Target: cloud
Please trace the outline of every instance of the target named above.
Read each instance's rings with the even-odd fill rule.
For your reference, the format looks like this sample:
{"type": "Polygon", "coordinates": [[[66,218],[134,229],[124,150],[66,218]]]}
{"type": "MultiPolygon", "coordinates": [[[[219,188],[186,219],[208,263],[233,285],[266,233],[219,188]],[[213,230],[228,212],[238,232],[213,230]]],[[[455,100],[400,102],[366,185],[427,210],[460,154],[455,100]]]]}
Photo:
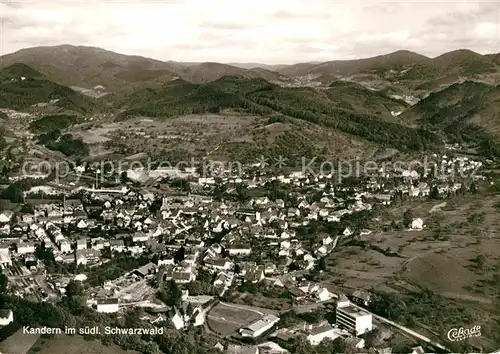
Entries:
{"type": "Polygon", "coordinates": [[[162,60],[197,61],[290,63],[294,62],[345,59],[373,56],[402,49],[412,50],[428,56],[436,56],[446,51],[462,48],[467,48],[483,53],[500,51],[500,3],[491,1],[466,1],[416,2],[365,0],[344,0],[340,1],[322,0],[183,0],[131,2],[97,0],[91,1],[59,0],[55,2],[16,1],[0,3],[0,17],[2,28],[0,35],[0,55],[31,46],[65,44],[90,45],[128,54],[147,56],[162,60]]]}

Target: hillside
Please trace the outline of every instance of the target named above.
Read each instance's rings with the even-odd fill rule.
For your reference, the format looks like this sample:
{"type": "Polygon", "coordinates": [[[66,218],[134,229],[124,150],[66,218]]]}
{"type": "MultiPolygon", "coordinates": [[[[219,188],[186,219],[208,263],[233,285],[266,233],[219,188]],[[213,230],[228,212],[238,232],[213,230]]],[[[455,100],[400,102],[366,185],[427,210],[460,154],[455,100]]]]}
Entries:
{"type": "Polygon", "coordinates": [[[262,78],[268,81],[286,80],[286,78],[279,74],[262,68],[252,68],[248,69],[230,65],[212,62],[205,62],[207,63],[192,64],[179,69],[175,72],[180,78],[193,83],[205,83],[216,80],[224,76],[243,76],[249,78],[262,78]]]}
{"type": "Polygon", "coordinates": [[[35,47],[25,49],[0,57],[0,62],[5,66],[15,63],[23,63],[36,69],[55,82],[68,86],[77,86],[89,88],[101,85],[111,89],[120,87],[127,84],[139,81],[146,81],[158,75],[164,75],[168,72],[171,76],[175,76],[169,70],[169,64],[159,61],[138,56],[128,56],[119,54],[99,48],[66,45],[51,47],[35,47]]]}
{"type": "Polygon", "coordinates": [[[145,89],[129,95],[117,104],[124,111],[121,115],[122,119],[133,116],[172,117],[188,114],[217,113],[224,109],[235,109],[253,114],[282,117],[291,117],[334,129],[343,133],[357,136],[372,142],[405,150],[418,150],[435,145],[437,141],[435,136],[424,131],[403,126],[395,122],[385,121],[389,105],[404,107],[404,103],[386,98],[382,98],[380,93],[376,93],[356,87],[353,89],[351,83],[345,83],[345,91],[341,87],[344,83],[337,83],[331,92],[309,88],[283,88],[261,79],[251,79],[231,76],[200,85],[195,85],[180,81],[165,85],[160,89],[145,89]],[[340,99],[338,92],[343,92],[340,99]],[[365,106],[366,101],[371,103],[365,106]]]}
{"type": "Polygon", "coordinates": [[[364,112],[388,121],[397,121],[391,112],[398,113],[406,109],[409,105],[403,101],[390,98],[385,94],[379,91],[369,90],[357,83],[341,81],[335,81],[329,85],[328,89],[324,91],[327,95],[329,100],[336,106],[354,111],[364,112]]]}
{"type": "MultiPolygon", "coordinates": [[[[493,145],[500,145],[500,86],[494,86],[476,82],[468,81],[461,84],[454,84],[443,90],[433,93],[403,113],[401,119],[414,125],[425,126],[432,130],[444,132],[451,141],[472,143],[493,149],[493,145]]],[[[482,152],[489,153],[487,150],[482,152]]]]}
{"type": "Polygon", "coordinates": [[[79,113],[90,113],[95,108],[96,104],[94,100],[78,93],[68,87],[57,84],[40,75],[40,73],[34,69],[23,64],[15,64],[0,70],[0,108],[19,109],[25,109],[36,104],[52,105],[61,110],[67,110],[79,113]]]}
{"type": "Polygon", "coordinates": [[[150,81],[153,87],[158,81],[167,82],[178,77],[194,83],[202,83],[215,80],[226,75],[241,75],[256,78],[264,78],[268,80],[280,80],[280,74],[263,69],[246,69],[219,63],[190,63],[186,64],[170,61],[165,62],[144,57],[125,55],[93,47],[62,45],[53,47],[37,47],[25,49],[0,57],[0,62],[3,67],[16,63],[23,63],[37,70],[53,81],[61,85],[91,88],[100,85],[111,91],[121,90],[128,86],[147,87],[150,81]]]}
{"type": "Polygon", "coordinates": [[[366,72],[374,70],[379,71],[385,71],[393,69],[398,69],[412,64],[429,62],[430,59],[422,55],[408,51],[399,51],[389,54],[368,58],[353,60],[343,60],[331,61],[318,64],[299,64],[282,69],[279,72],[287,76],[294,77],[310,74],[329,75],[350,75],[355,73],[366,72]]]}
{"type": "Polygon", "coordinates": [[[496,63],[488,57],[469,50],[457,50],[455,51],[449,52],[437,57],[432,60],[432,64],[439,70],[440,74],[457,74],[466,76],[497,71],[496,63]]]}
{"type": "Polygon", "coordinates": [[[48,115],[34,121],[30,125],[30,130],[35,133],[48,133],[57,130],[64,130],[77,123],[81,120],[76,116],[60,114],[62,115],[48,115]]]}
{"type": "Polygon", "coordinates": [[[470,79],[488,83],[498,83],[500,79],[500,61],[497,55],[483,55],[467,50],[456,50],[431,59],[413,52],[405,51],[400,51],[370,58],[355,60],[333,61],[317,64],[299,64],[283,68],[279,72],[290,77],[302,77],[308,75],[317,77],[316,81],[328,83],[342,77],[355,81],[367,87],[386,87],[395,85],[406,90],[429,91],[437,91],[448,85],[470,79]]]}
{"type": "Polygon", "coordinates": [[[15,63],[11,65],[3,68],[0,72],[0,79],[8,79],[24,77],[27,78],[42,78],[44,75],[29,66],[22,63],[15,63]]]}

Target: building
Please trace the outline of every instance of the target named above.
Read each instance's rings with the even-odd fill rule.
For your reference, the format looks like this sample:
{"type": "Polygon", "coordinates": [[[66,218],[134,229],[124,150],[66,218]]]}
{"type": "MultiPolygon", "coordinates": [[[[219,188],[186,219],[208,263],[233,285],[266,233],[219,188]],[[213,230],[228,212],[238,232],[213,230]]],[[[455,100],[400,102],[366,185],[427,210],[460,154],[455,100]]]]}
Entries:
{"type": "Polygon", "coordinates": [[[11,220],[13,216],[13,215],[12,211],[5,211],[1,213],[0,214],[0,223],[9,223],[11,220]]]}
{"type": "Polygon", "coordinates": [[[100,257],[100,252],[99,250],[89,249],[83,249],[81,250],[76,250],[75,255],[75,261],[77,265],[86,265],[90,263],[95,263],[99,261],[100,257]]]}
{"type": "Polygon", "coordinates": [[[59,245],[60,251],[64,253],[69,252],[71,252],[71,245],[69,241],[65,239],[64,239],[60,241],[59,245]]]}
{"type": "Polygon", "coordinates": [[[252,323],[246,327],[240,328],[240,334],[244,337],[251,337],[255,338],[261,335],[270,329],[279,321],[279,317],[270,314],[265,316],[261,319],[252,323]]]}
{"type": "Polygon", "coordinates": [[[251,247],[240,245],[238,246],[232,246],[226,249],[229,255],[236,256],[248,256],[251,252],[251,247]]]}
{"type": "Polygon", "coordinates": [[[31,242],[22,242],[24,243],[19,243],[17,246],[17,253],[20,254],[30,254],[35,252],[35,244],[31,242]]]}
{"type": "Polygon", "coordinates": [[[87,249],[87,239],[83,238],[79,239],[78,239],[76,243],[76,249],[78,250],[82,250],[87,249]]]}
{"type": "Polygon", "coordinates": [[[343,328],[357,336],[369,332],[373,329],[372,314],[366,311],[354,306],[348,301],[342,301],[337,304],[336,315],[336,324],[341,328],[343,328]]]}
{"type": "Polygon", "coordinates": [[[411,354],[425,354],[425,350],[420,346],[416,346],[418,347],[413,347],[412,350],[411,354]]]}
{"type": "Polygon", "coordinates": [[[307,339],[312,346],[315,346],[319,344],[324,340],[326,339],[333,340],[340,336],[336,333],[334,329],[331,325],[324,325],[326,326],[321,326],[313,329],[307,337],[307,339]]]}
{"type": "Polygon", "coordinates": [[[185,323],[184,318],[177,309],[176,307],[175,309],[175,314],[172,318],[171,320],[174,326],[177,330],[179,330],[185,327],[185,323]]]}
{"type": "Polygon", "coordinates": [[[371,297],[370,293],[367,292],[362,290],[357,290],[353,292],[352,297],[353,302],[357,303],[359,305],[367,307],[370,305],[371,301],[371,297]]]}
{"type": "Polygon", "coordinates": [[[56,262],[69,263],[74,263],[75,261],[75,255],[73,254],[59,254],[54,257],[54,258],[56,262]]]}
{"type": "Polygon", "coordinates": [[[8,251],[0,251],[0,266],[3,270],[4,269],[7,267],[13,266],[12,265],[12,260],[8,251]]]}
{"type": "Polygon", "coordinates": [[[111,313],[118,312],[119,310],[118,299],[116,298],[107,298],[105,299],[101,299],[97,300],[97,312],[106,313],[111,313]]]}
{"type": "Polygon", "coordinates": [[[0,312],[0,326],[6,326],[10,324],[14,319],[12,310],[8,309],[1,309],[0,312]]]}
{"type": "Polygon", "coordinates": [[[134,274],[144,278],[149,275],[157,273],[156,272],[156,266],[155,264],[150,262],[150,263],[147,264],[133,271],[134,274]]]}
{"type": "Polygon", "coordinates": [[[202,308],[196,307],[198,308],[195,308],[192,315],[193,321],[193,326],[197,327],[203,325],[205,322],[205,312],[202,308]]]}

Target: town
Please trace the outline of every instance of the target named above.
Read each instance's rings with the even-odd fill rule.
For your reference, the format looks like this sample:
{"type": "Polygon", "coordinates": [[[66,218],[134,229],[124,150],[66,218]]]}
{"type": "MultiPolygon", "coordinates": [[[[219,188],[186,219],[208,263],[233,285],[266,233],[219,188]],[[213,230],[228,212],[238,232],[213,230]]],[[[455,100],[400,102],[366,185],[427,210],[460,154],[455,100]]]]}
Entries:
{"type": "MultiPolygon", "coordinates": [[[[212,349],[232,353],[278,353],[297,352],[302,337],[313,347],[333,343],[338,351],[374,348],[380,353],[391,353],[391,347],[378,337],[400,335],[418,345],[408,348],[411,353],[423,353],[425,349],[448,351],[443,344],[373,312],[373,296],[367,288],[344,288],[341,284],[325,283],[322,273],[328,273],[329,260],[341,249],[370,238],[373,231],[366,226],[372,214],[402,200],[449,199],[456,195],[475,193],[481,184],[489,184],[487,176],[478,174],[493,161],[479,161],[461,156],[434,155],[441,165],[448,166],[444,174],[429,174],[418,170],[380,169],[374,173],[340,181],[332,174],[306,174],[299,171],[276,174],[257,164],[245,165],[237,177],[231,169],[204,169],[200,176],[200,168],[161,168],[149,171],[138,169],[104,175],[98,165],[78,166],[55,182],[54,170],[37,176],[29,175],[5,176],[12,186],[29,181],[32,187],[20,195],[20,207],[0,213],[0,260],[10,290],[17,296],[38,302],[76,301],[70,307],[87,306],[88,310],[109,316],[134,316],[133,323],[142,328],[147,324],[150,329],[128,329],[129,334],[155,333],[150,328],[170,327],[180,333],[195,330],[205,333],[212,349]]],[[[406,212],[401,228],[418,233],[426,227],[426,215],[408,216],[406,212]]],[[[385,255],[397,255],[399,251],[385,249],[372,245],[373,250],[385,255]]],[[[4,326],[14,321],[12,310],[8,309],[1,321],[4,326]]],[[[123,333],[106,329],[92,335],[123,333]]]]}

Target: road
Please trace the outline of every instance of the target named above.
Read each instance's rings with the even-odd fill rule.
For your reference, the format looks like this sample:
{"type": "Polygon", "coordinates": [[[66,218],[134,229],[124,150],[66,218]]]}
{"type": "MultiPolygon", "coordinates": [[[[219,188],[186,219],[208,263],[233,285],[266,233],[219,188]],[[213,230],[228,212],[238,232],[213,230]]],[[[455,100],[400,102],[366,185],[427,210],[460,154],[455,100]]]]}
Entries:
{"type": "Polygon", "coordinates": [[[352,306],[364,311],[366,311],[372,314],[373,318],[390,325],[406,333],[427,343],[435,347],[448,352],[452,351],[441,344],[434,341],[429,338],[422,335],[408,328],[396,323],[381,316],[376,315],[369,311],[365,308],[359,306],[353,303],[351,303],[352,306]]]}

